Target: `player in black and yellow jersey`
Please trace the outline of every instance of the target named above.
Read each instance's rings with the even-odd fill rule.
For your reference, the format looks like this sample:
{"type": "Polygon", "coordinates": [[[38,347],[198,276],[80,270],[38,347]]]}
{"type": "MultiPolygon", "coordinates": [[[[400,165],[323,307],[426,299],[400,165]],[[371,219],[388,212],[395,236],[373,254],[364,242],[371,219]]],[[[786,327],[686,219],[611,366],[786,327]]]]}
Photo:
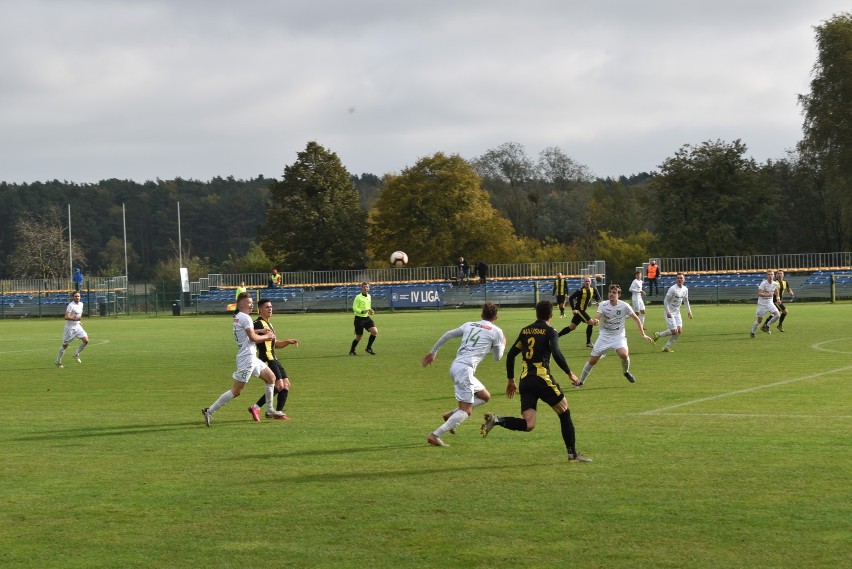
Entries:
{"type": "MultiPolygon", "coordinates": [[[[288,397],[290,386],[290,381],[286,371],[275,353],[275,349],[293,345],[300,346],[300,341],[296,339],[276,340],[266,340],[257,344],[257,358],[265,362],[275,375],[276,410],[281,414],[266,414],[267,418],[272,418],[282,420],[290,419],[283,411],[288,397]]],[[[274,330],[269,320],[272,314],[272,303],[270,299],[264,298],[259,301],[258,306],[259,316],[252,325],[255,330],[271,330],[274,335],[274,330]]],[[[260,420],[260,411],[266,403],[266,393],[248,410],[255,422],[260,420]]]]}
{"type": "Polygon", "coordinates": [[[788,313],[788,311],[783,301],[785,293],[794,298],[795,294],[784,277],[784,271],[778,270],[775,274],[775,282],[777,283],[777,287],[775,291],[775,297],[774,301],[780,313],[780,317],[778,322],[777,329],[781,332],[785,332],[783,325],[785,319],[788,313]]]}
{"type": "Polygon", "coordinates": [[[584,277],[583,286],[572,294],[567,300],[574,315],[570,324],[558,332],[560,337],[569,333],[575,329],[581,323],[587,323],[586,334],[586,347],[592,348],[591,338],[593,330],[593,326],[588,322],[592,319],[587,312],[589,304],[593,300],[598,304],[601,300],[600,296],[596,289],[591,286],[591,277],[584,277]]]}
{"type": "Polygon", "coordinates": [[[553,304],[546,300],[536,304],[536,321],[522,329],[507,355],[507,396],[511,399],[520,391],[522,418],[497,416],[492,413],[486,413],[485,422],[481,428],[481,436],[486,437],[496,424],[509,430],[529,432],[535,428],[537,413],[537,401],[541,400],[550,405],[559,417],[562,436],[570,462],[591,462],[591,460],[579,454],[576,449],[575,431],[567,401],[559,384],[551,375],[550,364],[551,357],[576,386],[578,377],[572,372],[559,348],[557,331],[548,324],[553,315],[553,304]],[[514,360],[520,353],[522,357],[523,365],[518,386],[514,378],[514,360]]]}
{"type": "Polygon", "coordinates": [[[567,281],[560,271],[555,278],[552,295],[556,297],[556,303],[560,310],[560,318],[565,318],[565,305],[567,286],[567,281]]]}

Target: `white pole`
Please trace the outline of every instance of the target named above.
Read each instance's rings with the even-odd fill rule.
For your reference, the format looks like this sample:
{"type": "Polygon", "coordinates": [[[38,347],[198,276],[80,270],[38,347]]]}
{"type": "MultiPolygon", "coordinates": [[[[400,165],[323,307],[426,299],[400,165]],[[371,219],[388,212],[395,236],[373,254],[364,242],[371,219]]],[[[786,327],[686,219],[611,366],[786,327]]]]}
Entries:
{"type": "Polygon", "coordinates": [[[181,233],[180,210],[180,204],[181,203],[177,202],[178,229],[178,234],[179,239],[178,243],[179,249],[179,267],[183,267],[182,258],[182,240],[181,233]]]}
{"type": "Polygon", "coordinates": [[[124,246],[124,250],[125,272],[125,277],[129,279],[128,270],[127,243],[126,228],[126,224],[125,205],[123,202],[122,207],[123,224],[124,246]]]}
{"type": "Polygon", "coordinates": [[[70,276],[73,281],[74,272],[73,267],[72,245],[71,241],[72,237],[71,228],[71,213],[70,202],[67,206],[68,210],[68,227],[69,249],[69,266],[70,276]]]}

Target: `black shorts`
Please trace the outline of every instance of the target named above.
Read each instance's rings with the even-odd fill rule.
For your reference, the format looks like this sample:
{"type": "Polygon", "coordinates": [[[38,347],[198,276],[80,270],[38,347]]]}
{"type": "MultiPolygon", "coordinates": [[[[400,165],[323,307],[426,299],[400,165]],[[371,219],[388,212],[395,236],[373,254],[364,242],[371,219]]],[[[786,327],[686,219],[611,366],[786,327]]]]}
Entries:
{"type": "Polygon", "coordinates": [[[521,410],[522,412],[528,409],[537,409],[537,402],[539,399],[551,406],[556,405],[565,398],[561,387],[549,373],[546,377],[531,375],[525,376],[520,378],[519,390],[521,398],[521,410]]]}
{"type": "Polygon", "coordinates": [[[376,326],[373,321],[370,317],[366,317],[354,316],[354,332],[356,336],[363,335],[364,329],[368,330],[376,326]]]}
{"type": "Polygon", "coordinates": [[[286,372],[279,360],[273,358],[273,360],[265,362],[272,371],[277,379],[283,379],[288,377],[286,372]]]}
{"type": "Polygon", "coordinates": [[[556,301],[557,305],[564,305],[566,299],[566,295],[557,295],[556,297],[556,301]]]}
{"type": "Polygon", "coordinates": [[[591,319],[589,315],[583,310],[578,310],[579,314],[575,314],[572,319],[571,323],[576,326],[582,323],[587,323],[591,319]]]}

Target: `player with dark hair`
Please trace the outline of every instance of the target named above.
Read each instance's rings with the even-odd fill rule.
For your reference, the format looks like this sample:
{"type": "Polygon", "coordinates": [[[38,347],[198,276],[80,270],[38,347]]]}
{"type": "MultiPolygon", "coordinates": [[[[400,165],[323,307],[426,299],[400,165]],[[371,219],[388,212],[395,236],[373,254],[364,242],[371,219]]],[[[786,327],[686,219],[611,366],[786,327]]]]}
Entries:
{"type": "MultiPolygon", "coordinates": [[[[788,283],[784,278],[784,270],[778,270],[775,274],[775,281],[777,285],[774,302],[780,313],[777,328],[779,332],[785,332],[783,325],[785,319],[788,313],[788,311],[783,301],[785,293],[788,293],[791,298],[795,298],[795,293],[790,287],[788,283]]],[[[768,319],[763,327],[768,328],[768,319]]]]}
{"type": "Polygon", "coordinates": [[[357,355],[355,350],[363,335],[365,329],[371,334],[364,352],[372,355],[376,355],[372,348],[374,342],[378,332],[374,322],[371,317],[375,312],[371,307],[370,284],[364,281],[360,285],[361,292],[354,298],[352,307],[354,314],[354,328],[355,338],[351,344],[349,355],[353,356],[357,355]]]}
{"type": "Polygon", "coordinates": [[[522,329],[517,339],[508,352],[506,364],[508,381],[506,391],[507,396],[511,399],[520,391],[522,418],[498,416],[487,412],[481,430],[481,436],[485,437],[497,425],[509,430],[529,432],[535,428],[537,415],[537,401],[541,400],[550,405],[559,417],[562,436],[570,462],[592,462],[576,451],[575,431],[567,401],[561,387],[551,375],[549,366],[551,357],[575,385],[579,382],[577,377],[570,369],[558,345],[558,336],[556,330],[550,326],[549,322],[553,315],[553,304],[546,300],[536,304],[536,321],[522,329]],[[518,386],[514,378],[514,360],[520,353],[524,362],[518,386]]]}
{"type": "Polygon", "coordinates": [[[489,301],[483,305],[480,321],[466,323],[443,334],[422,361],[424,367],[430,365],[436,357],[439,349],[451,338],[462,337],[461,344],[450,367],[450,376],[454,385],[455,397],[458,402],[457,408],[443,414],[444,423],[427,436],[427,443],[436,446],[449,446],[439,437],[447,432],[454,434],[456,428],[472,414],[472,410],[490,400],[490,394],[483,384],[474,376],[478,364],[491,352],[496,362],[504,355],[505,338],[502,330],[493,323],[497,320],[498,307],[489,301]]]}
{"type": "Polygon", "coordinates": [[[262,330],[255,330],[251,319],[249,315],[253,308],[253,300],[250,294],[242,291],[237,298],[237,312],[233,320],[233,334],[238,347],[236,358],[236,370],[232,375],[234,382],[231,388],[225,392],[210,406],[202,409],[205,425],[211,427],[213,414],[220,408],[241,394],[247,383],[252,376],[259,377],[266,383],[267,409],[266,413],[268,417],[276,418],[283,413],[272,408],[275,379],[275,375],[267,364],[258,359],[256,354],[257,344],[265,340],[275,340],[274,332],[268,329],[262,330]]]}
{"type": "Polygon", "coordinates": [[[585,276],[583,282],[583,286],[572,294],[568,299],[569,304],[573,314],[574,315],[570,324],[557,333],[560,337],[569,333],[575,329],[581,323],[587,323],[586,334],[586,347],[592,348],[591,338],[593,330],[593,326],[590,322],[591,318],[587,312],[588,307],[591,301],[598,303],[601,301],[600,296],[596,289],[591,286],[591,277],[585,276]]]}
{"type": "Polygon", "coordinates": [[[554,281],[552,295],[556,297],[556,304],[558,305],[560,312],[560,318],[565,318],[565,305],[567,286],[567,281],[560,271],[558,272],[554,281]]]}
{"type": "MultiPolygon", "coordinates": [[[[275,353],[276,348],[283,348],[289,345],[300,346],[300,341],[296,339],[281,340],[264,337],[263,341],[258,344],[258,358],[267,364],[275,375],[276,410],[282,413],[278,415],[271,415],[267,412],[266,417],[281,420],[290,419],[284,411],[290,387],[290,381],[286,371],[275,353]]],[[[273,312],[272,302],[268,297],[260,300],[258,304],[259,316],[254,322],[254,330],[270,330],[274,335],[275,331],[269,320],[273,312]]],[[[248,409],[254,421],[260,421],[260,409],[266,404],[266,394],[264,393],[257,402],[248,409]]]]}
{"type": "Polygon", "coordinates": [[[653,339],[646,334],[640,318],[627,303],[619,299],[621,292],[620,284],[610,284],[608,292],[608,301],[600,304],[593,322],[599,325],[599,333],[590,356],[581,373],[580,380],[576,387],[582,387],[593,368],[609,349],[615,351],[621,360],[623,375],[631,383],[635,383],[635,378],[630,371],[630,363],[629,350],[625,330],[626,319],[630,318],[635,321],[643,338],[653,344],[653,339]]]}

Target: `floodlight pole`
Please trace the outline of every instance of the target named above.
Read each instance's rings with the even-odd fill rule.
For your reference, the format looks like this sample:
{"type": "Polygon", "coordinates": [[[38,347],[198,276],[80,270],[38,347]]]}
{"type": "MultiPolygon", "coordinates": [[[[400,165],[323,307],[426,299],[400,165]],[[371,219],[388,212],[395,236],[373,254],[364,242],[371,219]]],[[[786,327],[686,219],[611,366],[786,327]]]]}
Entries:
{"type": "Polygon", "coordinates": [[[73,268],[73,263],[71,235],[71,211],[70,204],[71,203],[67,204],[68,216],[68,226],[69,248],[69,274],[71,279],[73,280],[74,271],[73,268]]]}
{"type": "MultiPolygon", "coordinates": [[[[125,272],[125,277],[129,279],[128,270],[127,244],[126,225],[125,205],[123,202],[122,205],[123,230],[124,242],[124,250],[125,272]]],[[[129,280],[128,283],[129,286],[129,280]]]]}
{"type": "Polygon", "coordinates": [[[178,201],[177,204],[178,230],[179,261],[179,267],[183,267],[182,258],[182,241],[181,232],[180,209],[180,204],[178,201]]]}

